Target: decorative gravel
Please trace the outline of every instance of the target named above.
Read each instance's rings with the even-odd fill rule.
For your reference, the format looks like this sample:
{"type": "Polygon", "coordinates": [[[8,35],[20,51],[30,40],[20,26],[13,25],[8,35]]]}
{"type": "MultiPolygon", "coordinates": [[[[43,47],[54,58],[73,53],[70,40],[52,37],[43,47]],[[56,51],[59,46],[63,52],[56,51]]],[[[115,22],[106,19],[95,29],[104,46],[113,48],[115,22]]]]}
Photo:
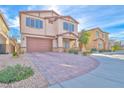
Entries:
{"type": "Polygon", "coordinates": [[[35,74],[31,77],[27,78],[29,79],[22,80],[18,82],[8,84],[0,83],[0,87],[5,88],[37,88],[48,87],[48,82],[44,77],[42,74],[42,72],[41,74],[30,60],[27,56],[26,58],[26,55],[21,55],[20,57],[16,58],[14,58],[10,55],[0,55],[0,70],[8,66],[8,65],[12,66],[13,65],[19,64],[27,66],[30,66],[33,70],[35,74]]]}

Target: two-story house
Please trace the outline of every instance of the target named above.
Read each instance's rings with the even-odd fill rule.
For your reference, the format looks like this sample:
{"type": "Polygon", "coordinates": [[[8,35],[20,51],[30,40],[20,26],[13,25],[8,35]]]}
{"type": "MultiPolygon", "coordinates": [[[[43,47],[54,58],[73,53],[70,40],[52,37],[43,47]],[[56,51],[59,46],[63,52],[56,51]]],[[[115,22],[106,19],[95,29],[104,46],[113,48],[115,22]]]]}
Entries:
{"type": "Polygon", "coordinates": [[[10,49],[9,51],[9,41],[8,32],[9,30],[8,25],[7,25],[3,14],[0,12],[0,54],[3,53],[9,53],[10,49]]]}
{"type": "Polygon", "coordinates": [[[109,50],[109,44],[108,46],[109,42],[109,33],[103,31],[99,28],[94,28],[86,31],[88,32],[86,33],[89,33],[89,40],[87,45],[86,46],[87,49],[89,50],[93,49],[100,50],[109,50]]]}
{"type": "Polygon", "coordinates": [[[75,19],[70,16],[65,16],[59,15],[59,14],[52,10],[48,10],[44,11],[21,11],[20,14],[20,28],[22,37],[21,44],[21,48],[22,52],[42,52],[53,51],[57,51],[61,52],[67,49],[74,48],[78,48],[78,23],[75,19]]]}

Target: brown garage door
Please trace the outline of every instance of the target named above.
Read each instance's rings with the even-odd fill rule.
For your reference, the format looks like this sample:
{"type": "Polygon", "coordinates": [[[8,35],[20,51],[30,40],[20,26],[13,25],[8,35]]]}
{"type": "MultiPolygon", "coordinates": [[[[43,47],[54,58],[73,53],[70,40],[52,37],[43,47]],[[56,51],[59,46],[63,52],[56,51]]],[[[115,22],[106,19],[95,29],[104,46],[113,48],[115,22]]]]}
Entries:
{"type": "Polygon", "coordinates": [[[47,52],[52,50],[52,40],[50,39],[36,38],[31,37],[27,37],[27,52],[47,52]]]}

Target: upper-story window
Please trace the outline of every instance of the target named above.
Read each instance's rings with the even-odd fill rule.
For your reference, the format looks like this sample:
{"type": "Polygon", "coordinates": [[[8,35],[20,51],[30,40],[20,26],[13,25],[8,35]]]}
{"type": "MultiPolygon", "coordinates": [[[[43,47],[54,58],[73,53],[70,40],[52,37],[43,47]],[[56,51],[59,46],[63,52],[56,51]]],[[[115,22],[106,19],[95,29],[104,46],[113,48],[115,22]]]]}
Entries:
{"type": "Polygon", "coordinates": [[[26,19],[26,26],[31,26],[31,20],[28,16],[26,19]]]}
{"type": "Polygon", "coordinates": [[[74,24],[65,22],[63,22],[63,29],[67,31],[72,32],[74,31],[74,24]]]}
{"type": "Polygon", "coordinates": [[[69,29],[70,32],[73,32],[74,30],[74,24],[70,24],[69,29]]]}
{"type": "Polygon", "coordinates": [[[96,31],[96,38],[99,38],[99,33],[100,32],[96,31]]]}
{"type": "Polygon", "coordinates": [[[36,25],[35,27],[38,28],[43,28],[43,22],[42,21],[37,19],[36,22],[35,26],[36,25]]]}
{"type": "Polygon", "coordinates": [[[37,29],[43,28],[43,21],[42,21],[38,19],[34,19],[27,17],[26,18],[26,26],[34,28],[39,28],[37,29]]]}
{"type": "Polygon", "coordinates": [[[63,28],[64,30],[68,30],[68,23],[66,22],[63,23],[63,28]]]}
{"type": "Polygon", "coordinates": [[[103,34],[102,32],[102,36],[104,39],[106,34],[104,32],[103,34]]]}

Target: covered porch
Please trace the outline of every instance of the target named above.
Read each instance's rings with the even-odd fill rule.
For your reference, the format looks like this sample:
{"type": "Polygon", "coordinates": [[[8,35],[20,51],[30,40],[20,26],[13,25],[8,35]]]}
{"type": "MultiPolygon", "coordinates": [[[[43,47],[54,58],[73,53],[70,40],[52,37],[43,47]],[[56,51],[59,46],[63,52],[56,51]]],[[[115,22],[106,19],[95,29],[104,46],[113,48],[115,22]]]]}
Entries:
{"type": "Polygon", "coordinates": [[[53,51],[61,52],[65,52],[72,48],[78,49],[78,36],[76,34],[72,33],[66,33],[58,35],[56,39],[54,40],[53,41],[53,51]]]}
{"type": "Polygon", "coordinates": [[[105,45],[106,47],[104,40],[100,38],[99,38],[95,40],[94,39],[95,44],[95,48],[98,50],[106,50],[105,45]]]}

